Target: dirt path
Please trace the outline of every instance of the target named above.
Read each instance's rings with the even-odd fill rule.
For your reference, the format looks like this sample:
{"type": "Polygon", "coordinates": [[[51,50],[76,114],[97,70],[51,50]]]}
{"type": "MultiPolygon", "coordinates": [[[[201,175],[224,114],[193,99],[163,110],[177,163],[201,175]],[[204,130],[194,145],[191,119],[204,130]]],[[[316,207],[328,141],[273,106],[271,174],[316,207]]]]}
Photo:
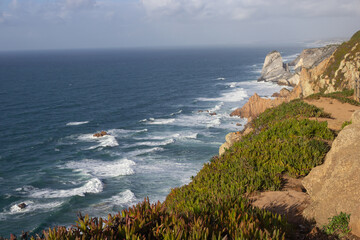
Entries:
{"type": "MultiPolygon", "coordinates": [[[[326,121],[328,122],[328,126],[330,129],[337,130],[341,130],[341,127],[344,121],[349,121],[351,118],[352,113],[357,110],[360,110],[360,106],[356,106],[346,103],[342,103],[339,101],[335,99],[327,98],[321,98],[317,100],[312,99],[310,100],[304,100],[306,103],[314,105],[320,108],[323,108],[325,112],[329,113],[332,115],[332,119],[318,118],[317,117],[316,120],[321,121],[326,121]]],[[[311,119],[315,119],[316,118],[309,118],[311,119]]]]}

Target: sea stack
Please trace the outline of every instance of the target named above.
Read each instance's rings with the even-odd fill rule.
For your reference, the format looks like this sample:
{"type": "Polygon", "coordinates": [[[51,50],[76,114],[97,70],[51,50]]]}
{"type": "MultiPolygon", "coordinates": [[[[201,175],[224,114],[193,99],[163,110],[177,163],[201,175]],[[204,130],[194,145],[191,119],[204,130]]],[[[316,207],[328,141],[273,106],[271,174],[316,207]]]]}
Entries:
{"type": "Polygon", "coordinates": [[[285,85],[289,85],[287,79],[291,78],[293,74],[291,73],[287,64],[284,64],[280,53],[277,51],[272,51],[266,56],[262,70],[261,75],[261,77],[257,80],[259,81],[272,82],[277,82],[278,84],[285,85]]]}

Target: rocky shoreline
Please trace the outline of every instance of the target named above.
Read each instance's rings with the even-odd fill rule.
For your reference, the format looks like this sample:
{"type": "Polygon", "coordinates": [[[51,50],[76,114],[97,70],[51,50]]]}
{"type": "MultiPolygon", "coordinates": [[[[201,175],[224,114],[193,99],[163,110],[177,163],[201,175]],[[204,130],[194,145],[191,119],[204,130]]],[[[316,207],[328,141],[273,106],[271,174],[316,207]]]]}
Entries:
{"type": "MultiPolygon", "coordinates": [[[[338,126],[332,130],[338,134],[325,158],[324,164],[314,168],[302,181],[298,182],[304,190],[299,192],[283,189],[282,191],[264,192],[253,199],[255,206],[292,218],[296,215],[303,219],[310,220],[314,219],[319,227],[328,223],[330,218],[343,212],[350,215],[350,226],[353,235],[360,237],[360,191],[358,187],[360,183],[360,178],[358,173],[360,169],[360,108],[349,104],[345,108],[345,104],[329,98],[323,98],[333,107],[327,109],[331,115],[336,111],[340,111],[340,115],[352,115],[344,119],[353,123],[341,130],[338,126]],[[273,206],[282,205],[281,210],[273,206]],[[336,107],[340,108],[333,111],[336,107]]],[[[347,89],[354,88],[356,79],[360,79],[360,32],[357,32],[349,41],[339,45],[331,45],[319,48],[306,49],[293,61],[289,63],[283,63],[280,53],[276,51],[270,52],[266,57],[259,81],[273,82],[282,85],[294,86],[293,90],[282,89],[279,93],[274,93],[272,98],[262,98],[255,93],[244,106],[233,111],[229,116],[237,116],[248,119],[248,123],[241,132],[234,132],[226,135],[226,142],[219,148],[219,156],[223,155],[237,142],[253,131],[251,122],[267,109],[273,108],[296,99],[303,99],[313,94],[320,93],[328,94],[347,89]],[[344,44],[349,51],[340,54],[344,48],[344,44]]],[[[319,121],[331,121],[315,118],[319,121]]],[[[353,99],[352,95],[347,99],[353,99]]]]}

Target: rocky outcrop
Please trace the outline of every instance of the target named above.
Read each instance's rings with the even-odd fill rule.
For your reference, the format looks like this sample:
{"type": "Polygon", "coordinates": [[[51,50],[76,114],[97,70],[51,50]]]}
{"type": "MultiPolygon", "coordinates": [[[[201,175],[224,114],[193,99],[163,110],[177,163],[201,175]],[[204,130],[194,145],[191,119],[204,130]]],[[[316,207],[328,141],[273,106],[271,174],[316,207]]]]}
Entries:
{"type": "Polygon", "coordinates": [[[98,137],[96,138],[102,137],[106,135],[108,135],[108,133],[104,131],[99,132],[101,133],[96,133],[92,136],[94,137],[98,137]]]}
{"type": "Polygon", "coordinates": [[[324,164],[313,169],[305,179],[304,177],[303,184],[311,198],[311,205],[304,210],[304,216],[310,219],[315,219],[318,225],[322,225],[328,223],[328,218],[337,215],[341,212],[351,214],[350,221],[350,225],[353,234],[360,236],[360,182],[360,176],[359,172],[360,166],[360,111],[353,113],[352,123],[344,128],[339,134],[333,143],[331,149],[326,156],[324,164]]]}
{"type": "Polygon", "coordinates": [[[295,67],[294,68],[295,72],[300,72],[302,68],[312,68],[316,66],[321,63],[325,59],[330,57],[334,52],[337,49],[338,45],[328,45],[328,46],[316,48],[304,49],[301,53],[295,60],[288,64],[295,67]]]}
{"type": "Polygon", "coordinates": [[[347,42],[341,44],[331,56],[325,59],[316,66],[310,69],[303,67],[300,73],[300,84],[305,97],[317,92],[332,93],[330,92],[340,91],[344,89],[350,89],[354,88],[355,80],[360,78],[360,30],[347,42]]]}
{"type": "Polygon", "coordinates": [[[226,142],[220,146],[219,151],[219,156],[223,155],[227,149],[228,149],[236,142],[241,140],[241,138],[251,132],[253,129],[249,127],[247,127],[241,132],[232,132],[226,135],[225,138],[226,142]]]}
{"type": "Polygon", "coordinates": [[[287,64],[284,64],[280,53],[277,51],[273,51],[266,56],[262,70],[261,75],[261,77],[257,80],[259,81],[274,82],[280,83],[278,84],[288,85],[288,83],[287,79],[291,78],[293,76],[292,75],[287,64]]]}
{"type": "Polygon", "coordinates": [[[278,97],[276,98],[280,97],[285,98],[283,97],[288,97],[291,92],[291,91],[286,88],[282,88],[278,94],[277,92],[272,95],[271,97],[278,97]]]}
{"type": "Polygon", "coordinates": [[[282,95],[286,95],[286,97],[280,97],[281,93],[279,93],[279,97],[278,97],[274,99],[262,98],[257,94],[256,93],[252,96],[249,98],[248,102],[244,104],[244,106],[233,111],[230,115],[231,116],[239,116],[243,118],[248,118],[249,121],[254,118],[255,118],[264,111],[269,108],[275,107],[283,103],[284,102],[288,102],[294,99],[301,97],[301,87],[297,86],[290,92],[285,93],[286,91],[287,90],[282,90],[282,95]]]}

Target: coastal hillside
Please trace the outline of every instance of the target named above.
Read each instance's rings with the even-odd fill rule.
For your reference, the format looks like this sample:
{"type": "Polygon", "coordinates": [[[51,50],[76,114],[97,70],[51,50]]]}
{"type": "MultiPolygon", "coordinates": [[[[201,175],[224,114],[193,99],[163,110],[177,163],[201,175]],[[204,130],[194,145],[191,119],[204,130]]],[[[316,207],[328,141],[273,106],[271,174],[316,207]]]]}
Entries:
{"type": "Polygon", "coordinates": [[[355,80],[359,79],[360,73],[360,30],[352,36],[350,40],[341,44],[331,56],[323,61],[317,66],[311,69],[303,68],[300,75],[300,85],[302,89],[302,93],[305,97],[318,92],[325,93],[331,93],[337,91],[341,91],[345,89],[353,89],[355,85],[355,80]]]}
{"type": "MultiPolygon", "coordinates": [[[[355,79],[360,75],[360,32],[357,32],[351,39],[334,49],[325,48],[326,54],[320,54],[323,61],[315,61],[309,70],[302,64],[298,84],[291,90],[284,89],[269,98],[262,98],[255,93],[241,109],[234,110],[232,116],[248,117],[248,122],[242,131],[231,133],[226,136],[227,142],[221,147],[219,155],[211,158],[188,184],[172,189],[163,202],[151,203],[149,198],[114,215],[109,214],[107,218],[84,216],[80,214],[77,222],[71,227],[56,226],[42,231],[42,235],[32,236],[24,232],[20,239],[336,239],[340,238],[353,239],[360,235],[359,204],[360,195],[358,190],[359,178],[357,174],[360,168],[358,163],[359,155],[360,104],[353,99],[355,79]],[[341,226],[332,222],[339,223],[341,217],[341,226]]],[[[283,64],[278,52],[272,52],[273,58],[265,67],[271,67],[271,63],[276,63],[276,75],[282,77],[290,74],[289,67],[283,64]]],[[[9,239],[18,239],[12,235],[9,239]]]]}

